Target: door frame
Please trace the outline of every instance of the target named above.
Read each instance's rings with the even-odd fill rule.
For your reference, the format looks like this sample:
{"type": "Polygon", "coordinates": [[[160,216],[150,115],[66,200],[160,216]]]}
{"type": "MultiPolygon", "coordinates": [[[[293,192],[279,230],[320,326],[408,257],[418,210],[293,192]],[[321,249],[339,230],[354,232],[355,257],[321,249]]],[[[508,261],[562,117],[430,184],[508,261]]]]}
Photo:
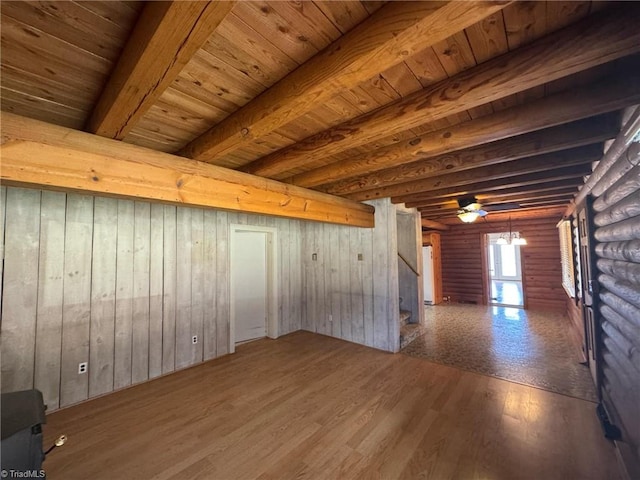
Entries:
{"type": "Polygon", "coordinates": [[[482,245],[481,256],[482,260],[483,294],[483,304],[499,307],[519,308],[525,310],[527,309],[526,279],[525,268],[525,264],[520,246],[517,247],[518,252],[516,258],[519,264],[518,267],[520,274],[520,279],[515,281],[520,282],[522,287],[522,298],[523,302],[522,306],[492,303],[491,292],[491,282],[492,278],[490,273],[491,265],[489,250],[491,243],[491,236],[507,232],[490,232],[482,234],[482,245]]]}
{"type": "Polygon", "coordinates": [[[273,339],[278,338],[278,275],[277,228],[264,226],[247,225],[239,224],[231,224],[229,228],[229,238],[230,244],[229,253],[229,290],[230,308],[229,343],[229,353],[235,353],[235,297],[233,289],[234,272],[233,267],[236,255],[235,238],[236,233],[245,232],[266,233],[266,259],[267,263],[266,267],[267,275],[266,281],[267,297],[267,318],[266,331],[267,337],[273,339]]]}

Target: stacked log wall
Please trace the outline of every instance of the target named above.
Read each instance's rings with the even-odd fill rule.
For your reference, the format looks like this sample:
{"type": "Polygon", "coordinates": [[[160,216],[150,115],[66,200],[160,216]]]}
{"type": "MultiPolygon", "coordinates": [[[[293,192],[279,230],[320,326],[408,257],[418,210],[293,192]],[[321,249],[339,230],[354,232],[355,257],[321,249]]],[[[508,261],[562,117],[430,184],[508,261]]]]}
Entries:
{"type": "Polygon", "coordinates": [[[614,183],[603,189],[594,188],[595,232],[599,293],[599,307],[601,332],[600,361],[603,401],[613,421],[622,431],[622,440],[618,445],[629,475],[640,474],[640,165],[630,169],[625,165],[627,172],[614,183]]]}
{"type": "MultiPolygon", "coordinates": [[[[561,312],[566,311],[566,296],[562,285],[560,249],[556,225],[559,219],[555,217],[531,218],[512,221],[512,231],[517,231],[527,240],[528,245],[521,247],[523,282],[526,308],[551,310],[561,312]]],[[[467,302],[479,304],[487,304],[486,280],[483,276],[483,264],[486,260],[483,250],[483,235],[490,233],[509,232],[509,223],[504,221],[496,222],[480,220],[472,224],[453,225],[449,230],[441,232],[443,295],[455,302],[467,302]]]]}

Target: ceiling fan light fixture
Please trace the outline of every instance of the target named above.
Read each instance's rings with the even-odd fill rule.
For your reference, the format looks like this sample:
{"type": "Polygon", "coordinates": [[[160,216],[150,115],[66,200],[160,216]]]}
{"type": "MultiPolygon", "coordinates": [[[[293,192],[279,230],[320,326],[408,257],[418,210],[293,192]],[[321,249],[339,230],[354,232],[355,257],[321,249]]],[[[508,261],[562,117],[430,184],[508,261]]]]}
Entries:
{"type": "Polygon", "coordinates": [[[508,221],[509,225],[509,230],[508,235],[506,232],[501,234],[495,244],[502,245],[515,245],[522,246],[527,245],[527,241],[525,238],[521,237],[519,232],[512,232],[511,218],[510,216],[508,221]]]}
{"type": "Polygon", "coordinates": [[[463,212],[459,212],[457,216],[462,222],[467,223],[472,223],[481,215],[477,212],[473,211],[465,211],[463,212]]]}

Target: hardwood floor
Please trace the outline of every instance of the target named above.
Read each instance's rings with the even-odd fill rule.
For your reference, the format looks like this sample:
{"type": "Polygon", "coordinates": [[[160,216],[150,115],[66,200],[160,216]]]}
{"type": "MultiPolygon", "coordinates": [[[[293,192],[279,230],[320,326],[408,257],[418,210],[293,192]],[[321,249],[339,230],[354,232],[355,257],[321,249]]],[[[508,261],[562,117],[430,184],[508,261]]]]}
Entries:
{"type": "Polygon", "coordinates": [[[49,415],[45,431],[46,446],[60,433],[68,434],[68,444],[52,453],[44,464],[49,479],[321,479],[326,478],[435,479],[618,479],[614,447],[602,437],[593,403],[401,355],[393,355],[316,334],[298,332],[274,341],[265,339],[239,346],[236,354],[195,367],[49,415]]]}

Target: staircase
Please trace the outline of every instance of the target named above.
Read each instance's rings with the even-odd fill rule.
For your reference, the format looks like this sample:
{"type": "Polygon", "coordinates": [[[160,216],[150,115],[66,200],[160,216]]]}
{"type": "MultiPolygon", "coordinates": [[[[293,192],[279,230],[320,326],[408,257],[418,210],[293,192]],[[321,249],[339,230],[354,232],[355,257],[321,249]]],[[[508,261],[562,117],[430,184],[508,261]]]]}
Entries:
{"type": "MultiPolygon", "coordinates": [[[[408,345],[414,340],[422,333],[421,326],[419,323],[410,323],[411,317],[411,312],[407,310],[400,309],[400,349],[402,349],[408,345]]],[[[402,299],[399,300],[402,302],[402,299]]]]}

